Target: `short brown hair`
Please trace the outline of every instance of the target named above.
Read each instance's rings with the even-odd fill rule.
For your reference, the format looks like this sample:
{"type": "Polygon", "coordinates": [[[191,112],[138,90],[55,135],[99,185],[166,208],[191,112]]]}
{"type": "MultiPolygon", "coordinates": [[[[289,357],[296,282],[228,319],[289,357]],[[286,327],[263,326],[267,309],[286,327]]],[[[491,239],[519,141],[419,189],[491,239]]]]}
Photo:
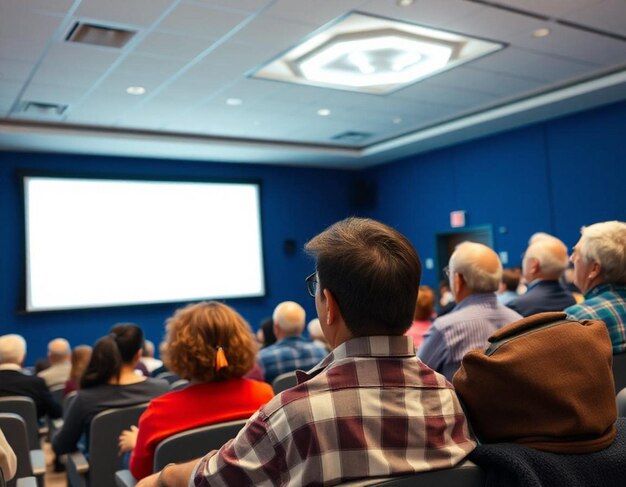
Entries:
{"type": "Polygon", "coordinates": [[[516,291],[520,281],[521,275],[521,270],[514,268],[505,268],[502,273],[502,282],[505,286],[508,291],[516,291]]]}
{"type": "Polygon", "coordinates": [[[315,257],[320,290],[328,289],[336,300],[347,327],[354,336],[401,335],[406,331],[412,322],[421,274],[421,264],[417,253],[407,238],[391,227],[370,219],[348,218],[331,226],[308,242],[304,248],[315,257]]]}
{"type": "Polygon", "coordinates": [[[432,316],[434,305],[435,299],[435,295],[433,289],[428,286],[420,286],[415,308],[414,319],[417,320],[422,321],[430,319],[432,316]]]}
{"type": "Polygon", "coordinates": [[[165,364],[169,369],[181,377],[189,380],[193,379],[202,382],[208,382],[244,376],[254,365],[257,348],[248,324],[235,310],[222,303],[212,301],[192,304],[178,310],[166,323],[167,354],[164,358],[165,364]],[[216,372],[215,367],[217,346],[222,346],[229,365],[216,372]]]}

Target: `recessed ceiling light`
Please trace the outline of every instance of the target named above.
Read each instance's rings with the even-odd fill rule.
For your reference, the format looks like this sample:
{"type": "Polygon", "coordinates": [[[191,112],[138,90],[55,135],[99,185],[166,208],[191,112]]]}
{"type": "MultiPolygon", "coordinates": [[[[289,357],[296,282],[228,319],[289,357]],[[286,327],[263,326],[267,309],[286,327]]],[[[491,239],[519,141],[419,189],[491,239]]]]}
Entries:
{"type": "Polygon", "coordinates": [[[397,0],[397,5],[401,7],[406,7],[412,5],[414,2],[414,0],[397,0]]]}
{"type": "Polygon", "coordinates": [[[541,38],[546,37],[551,34],[551,30],[548,28],[542,28],[535,30],[532,34],[533,37],[537,38],[541,38]]]}
{"type": "Polygon", "coordinates": [[[129,86],[126,90],[127,93],[131,95],[142,95],[146,93],[146,89],[144,87],[140,86],[129,86]]]}
{"type": "Polygon", "coordinates": [[[255,72],[254,77],[378,94],[384,94],[420,80],[433,74],[503,48],[501,44],[403,22],[356,13],[352,13],[330,23],[326,28],[255,72]]]}
{"type": "Polygon", "coordinates": [[[392,122],[395,124],[400,124],[402,122],[402,118],[400,117],[397,117],[393,118],[392,122]]]}
{"type": "Polygon", "coordinates": [[[323,117],[328,116],[332,113],[331,112],[330,110],[326,108],[321,108],[323,109],[319,109],[317,112],[318,115],[323,117]]]}
{"type": "Polygon", "coordinates": [[[239,106],[243,104],[243,100],[239,98],[229,98],[226,100],[226,104],[230,106],[239,106]]]}

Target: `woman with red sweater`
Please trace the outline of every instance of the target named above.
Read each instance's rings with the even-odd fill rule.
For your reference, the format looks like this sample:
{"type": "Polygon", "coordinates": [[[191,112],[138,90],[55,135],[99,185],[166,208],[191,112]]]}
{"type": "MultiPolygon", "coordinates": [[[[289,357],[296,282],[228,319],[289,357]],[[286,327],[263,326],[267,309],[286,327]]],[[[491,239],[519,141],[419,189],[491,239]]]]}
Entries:
{"type": "Polygon", "coordinates": [[[154,452],[160,441],[176,433],[193,428],[228,421],[247,418],[273,397],[272,387],[267,384],[242,377],[255,365],[256,346],[247,322],[235,311],[226,305],[216,302],[203,302],[180,309],[167,321],[166,328],[167,354],[165,358],[166,366],[180,377],[190,380],[190,385],[181,390],[171,392],[152,400],[140,419],[138,427],[123,432],[119,440],[121,452],[132,449],[129,466],[134,477],[139,480],[152,473],[154,452]]]}

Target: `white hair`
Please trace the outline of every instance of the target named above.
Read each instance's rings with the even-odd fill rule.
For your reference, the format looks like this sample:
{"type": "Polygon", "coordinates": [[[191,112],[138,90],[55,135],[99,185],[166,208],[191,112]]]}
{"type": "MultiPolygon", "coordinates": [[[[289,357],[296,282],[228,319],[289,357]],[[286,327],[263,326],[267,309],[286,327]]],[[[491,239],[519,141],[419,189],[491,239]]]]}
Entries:
{"type": "Polygon", "coordinates": [[[537,232],[533,234],[532,234],[528,242],[528,246],[530,246],[541,241],[548,239],[552,239],[557,238],[545,232],[537,232]]]}
{"type": "Polygon", "coordinates": [[[316,318],[311,320],[308,324],[307,328],[310,338],[314,340],[319,339],[325,340],[322,330],[320,322],[318,318],[316,318]]]}
{"type": "Polygon", "coordinates": [[[306,321],[306,313],[303,307],[297,303],[292,301],[286,301],[279,304],[275,309],[273,313],[273,321],[286,335],[291,336],[300,335],[304,329],[306,321]]]}
{"type": "Polygon", "coordinates": [[[21,335],[15,334],[8,334],[0,337],[0,364],[13,364],[22,365],[26,354],[26,341],[21,335]]]}
{"type": "Polygon", "coordinates": [[[601,269],[601,276],[607,283],[626,284],[626,223],[618,221],[609,221],[594,224],[581,229],[582,236],[579,244],[578,249],[584,261],[588,263],[592,261],[599,262],[601,269]]]}
{"type": "Polygon", "coordinates": [[[478,259],[474,259],[475,256],[471,249],[479,245],[490,251],[489,247],[472,242],[463,242],[457,246],[450,259],[449,268],[454,272],[461,273],[468,288],[475,293],[485,293],[496,292],[501,281],[503,268],[500,260],[494,252],[497,265],[495,271],[490,271],[482,267],[478,259]]]}
{"type": "Polygon", "coordinates": [[[547,276],[558,278],[568,266],[567,247],[563,242],[555,237],[539,239],[529,246],[524,256],[524,260],[533,258],[539,262],[540,271],[547,276]]]}
{"type": "Polygon", "coordinates": [[[71,347],[69,343],[66,339],[62,338],[57,338],[48,342],[48,354],[51,359],[62,359],[71,356],[71,347]]]}

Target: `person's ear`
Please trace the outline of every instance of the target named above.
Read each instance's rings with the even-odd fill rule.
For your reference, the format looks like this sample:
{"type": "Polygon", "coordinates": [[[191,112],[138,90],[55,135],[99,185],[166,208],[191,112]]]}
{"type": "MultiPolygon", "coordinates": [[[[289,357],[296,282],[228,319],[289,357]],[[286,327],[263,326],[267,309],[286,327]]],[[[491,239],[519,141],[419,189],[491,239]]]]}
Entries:
{"type": "Polygon", "coordinates": [[[588,276],[590,281],[594,280],[595,279],[601,275],[601,266],[598,262],[594,261],[593,262],[588,276]]]}
{"type": "Polygon", "coordinates": [[[323,299],[321,301],[326,308],[326,325],[330,326],[336,321],[338,310],[339,312],[337,302],[334,297],[330,290],[326,288],[322,292],[323,299]]]}

